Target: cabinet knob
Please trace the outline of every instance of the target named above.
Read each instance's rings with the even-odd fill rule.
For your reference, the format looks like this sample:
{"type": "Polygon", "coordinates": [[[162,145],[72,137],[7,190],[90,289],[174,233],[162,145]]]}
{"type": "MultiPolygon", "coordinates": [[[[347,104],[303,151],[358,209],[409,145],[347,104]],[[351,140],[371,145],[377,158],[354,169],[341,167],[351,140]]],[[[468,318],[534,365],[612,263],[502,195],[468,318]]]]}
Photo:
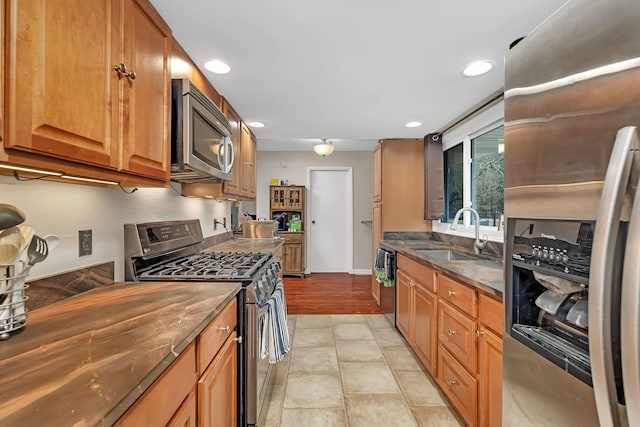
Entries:
{"type": "Polygon", "coordinates": [[[480,330],[476,330],[476,336],[479,337],[485,334],[484,332],[480,330]]]}
{"type": "Polygon", "coordinates": [[[457,381],[455,380],[447,380],[447,384],[450,385],[456,385],[457,383],[457,381]]]}
{"type": "Polygon", "coordinates": [[[451,297],[455,295],[456,293],[456,292],[449,290],[447,293],[447,295],[451,297]]]}
{"type": "Polygon", "coordinates": [[[454,330],[449,329],[447,332],[448,335],[451,336],[455,335],[457,332],[454,330]]]}
{"type": "Polygon", "coordinates": [[[132,80],[136,79],[136,72],[132,70],[128,72],[127,71],[125,64],[121,63],[120,64],[114,65],[114,70],[117,71],[120,76],[123,76],[132,80]]]}
{"type": "Polygon", "coordinates": [[[242,336],[238,336],[238,337],[232,339],[235,341],[239,344],[242,344],[243,340],[242,336]]]}
{"type": "Polygon", "coordinates": [[[312,224],[315,224],[317,222],[314,220],[312,220],[312,224]]]}
{"type": "Polygon", "coordinates": [[[230,325],[225,326],[227,327],[218,327],[218,329],[224,331],[228,333],[230,332],[230,325]]]}

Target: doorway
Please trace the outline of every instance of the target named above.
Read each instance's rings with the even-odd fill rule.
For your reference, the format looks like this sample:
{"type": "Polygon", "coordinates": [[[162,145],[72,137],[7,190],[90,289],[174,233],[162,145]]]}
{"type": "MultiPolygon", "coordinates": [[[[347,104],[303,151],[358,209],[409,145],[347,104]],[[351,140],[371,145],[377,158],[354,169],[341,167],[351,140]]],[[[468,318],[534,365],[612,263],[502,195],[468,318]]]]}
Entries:
{"type": "Polygon", "coordinates": [[[307,224],[305,228],[307,232],[307,273],[332,272],[340,272],[353,273],[353,180],[351,167],[307,167],[308,207],[307,224]]]}

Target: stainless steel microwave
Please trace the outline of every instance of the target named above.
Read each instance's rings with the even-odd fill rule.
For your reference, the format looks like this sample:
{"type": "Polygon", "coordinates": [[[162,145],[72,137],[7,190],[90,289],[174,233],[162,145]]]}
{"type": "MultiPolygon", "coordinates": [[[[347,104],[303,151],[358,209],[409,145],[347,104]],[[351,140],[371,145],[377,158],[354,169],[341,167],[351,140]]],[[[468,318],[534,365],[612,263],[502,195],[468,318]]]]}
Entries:
{"type": "Polygon", "coordinates": [[[232,169],[234,161],[234,148],[231,138],[232,128],[230,123],[212,101],[188,79],[173,79],[172,84],[172,116],[171,161],[171,177],[173,181],[190,183],[199,182],[216,182],[232,179],[232,169]]]}

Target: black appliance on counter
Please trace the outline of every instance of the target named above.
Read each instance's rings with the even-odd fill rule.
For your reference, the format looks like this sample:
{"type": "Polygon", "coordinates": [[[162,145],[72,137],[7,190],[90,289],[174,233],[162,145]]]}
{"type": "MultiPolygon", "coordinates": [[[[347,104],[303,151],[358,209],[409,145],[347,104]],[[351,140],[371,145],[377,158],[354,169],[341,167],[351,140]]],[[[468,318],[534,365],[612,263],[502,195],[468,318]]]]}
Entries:
{"type": "Polygon", "coordinates": [[[273,220],[278,222],[278,231],[286,231],[287,229],[287,213],[285,212],[276,212],[278,213],[273,213],[272,217],[272,221],[273,220]]]}
{"type": "Polygon", "coordinates": [[[274,260],[271,254],[255,252],[213,252],[202,249],[203,237],[200,223],[198,219],[134,224],[124,224],[125,261],[125,281],[207,281],[213,286],[220,282],[238,282],[243,285],[238,297],[237,328],[238,344],[238,426],[256,426],[260,419],[260,411],[271,389],[270,384],[273,379],[273,369],[267,358],[260,359],[261,337],[257,330],[267,314],[267,301],[272,295],[276,286],[282,280],[276,275],[281,268],[279,261],[274,260]]]}

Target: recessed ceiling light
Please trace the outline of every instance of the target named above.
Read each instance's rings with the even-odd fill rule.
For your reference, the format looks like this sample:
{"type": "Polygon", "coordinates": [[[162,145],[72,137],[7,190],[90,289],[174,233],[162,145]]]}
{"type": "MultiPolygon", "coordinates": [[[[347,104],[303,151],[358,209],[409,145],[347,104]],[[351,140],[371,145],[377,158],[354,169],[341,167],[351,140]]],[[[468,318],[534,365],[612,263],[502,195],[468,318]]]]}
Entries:
{"type": "Polygon", "coordinates": [[[213,59],[205,62],[204,66],[208,70],[214,73],[219,74],[226,74],[230,72],[231,68],[227,63],[221,60],[217,59],[213,59]]]}
{"type": "Polygon", "coordinates": [[[493,68],[493,62],[488,60],[479,60],[471,63],[467,65],[464,69],[462,73],[464,76],[471,77],[479,76],[488,72],[493,68]]]}
{"type": "Polygon", "coordinates": [[[265,124],[261,122],[255,121],[251,122],[249,122],[248,125],[253,128],[261,128],[265,127],[265,124]]]}
{"type": "Polygon", "coordinates": [[[412,121],[405,124],[405,127],[412,128],[421,126],[423,124],[420,122],[412,121]]]}

